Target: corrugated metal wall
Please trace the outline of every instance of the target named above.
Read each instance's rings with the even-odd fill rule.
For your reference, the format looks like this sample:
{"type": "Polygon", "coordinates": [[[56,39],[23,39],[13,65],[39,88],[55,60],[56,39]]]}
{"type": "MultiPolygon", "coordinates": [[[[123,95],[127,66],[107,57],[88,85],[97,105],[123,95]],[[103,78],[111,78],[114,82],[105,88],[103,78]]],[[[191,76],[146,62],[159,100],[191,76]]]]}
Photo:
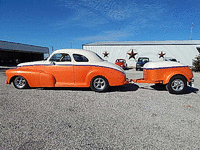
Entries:
{"type": "Polygon", "coordinates": [[[137,52],[136,58],[144,56],[149,57],[151,61],[161,61],[164,59],[158,57],[158,53],[162,51],[166,53],[165,57],[173,57],[175,58],[182,63],[186,65],[192,66],[192,61],[199,53],[196,47],[200,47],[200,45],[142,45],[114,46],[89,46],[83,45],[83,49],[85,49],[93,51],[100,55],[101,57],[110,62],[115,63],[115,60],[119,58],[126,59],[128,66],[132,66],[135,67],[136,62],[133,58],[129,59],[129,55],[126,53],[130,52],[130,49],[135,49],[135,52],[137,52]],[[109,54],[108,57],[104,57],[103,53],[105,52],[106,50],[109,54]]]}

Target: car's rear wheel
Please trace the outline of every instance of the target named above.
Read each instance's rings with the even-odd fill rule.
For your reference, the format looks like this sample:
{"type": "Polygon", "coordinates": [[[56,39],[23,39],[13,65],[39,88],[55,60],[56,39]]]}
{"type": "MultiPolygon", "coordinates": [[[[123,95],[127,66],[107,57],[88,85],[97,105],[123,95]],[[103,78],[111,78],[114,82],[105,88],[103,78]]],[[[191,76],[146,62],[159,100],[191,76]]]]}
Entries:
{"type": "Polygon", "coordinates": [[[103,92],[107,90],[109,88],[109,84],[106,78],[102,76],[97,76],[95,77],[91,80],[90,87],[93,91],[99,92],[103,92]]]}
{"type": "Polygon", "coordinates": [[[21,76],[19,76],[15,77],[15,79],[13,80],[13,84],[15,88],[20,89],[24,89],[29,88],[29,87],[28,83],[25,78],[21,76]]]}
{"type": "Polygon", "coordinates": [[[187,87],[187,81],[185,77],[180,75],[175,75],[177,76],[173,76],[170,80],[168,84],[166,85],[166,89],[172,94],[181,94],[185,92],[187,87]]]}

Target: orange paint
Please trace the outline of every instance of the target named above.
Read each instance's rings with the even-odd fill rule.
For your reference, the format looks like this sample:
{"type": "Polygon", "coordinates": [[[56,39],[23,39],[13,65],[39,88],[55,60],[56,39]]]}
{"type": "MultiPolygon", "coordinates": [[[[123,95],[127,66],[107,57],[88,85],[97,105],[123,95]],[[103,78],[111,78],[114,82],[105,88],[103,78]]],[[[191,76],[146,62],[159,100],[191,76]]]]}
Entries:
{"type": "Polygon", "coordinates": [[[10,85],[12,77],[19,76],[23,76],[27,81],[30,87],[89,87],[90,85],[91,80],[96,76],[102,76],[106,78],[107,79],[110,86],[117,86],[127,84],[126,77],[123,73],[115,69],[104,67],[88,65],[79,65],[59,66],[49,65],[43,66],[44,65],[40,65],[36,66],[30,66],[20,67],[16,69],[7,70],[6,73],[7,79],[5,83],[10,85]]]}

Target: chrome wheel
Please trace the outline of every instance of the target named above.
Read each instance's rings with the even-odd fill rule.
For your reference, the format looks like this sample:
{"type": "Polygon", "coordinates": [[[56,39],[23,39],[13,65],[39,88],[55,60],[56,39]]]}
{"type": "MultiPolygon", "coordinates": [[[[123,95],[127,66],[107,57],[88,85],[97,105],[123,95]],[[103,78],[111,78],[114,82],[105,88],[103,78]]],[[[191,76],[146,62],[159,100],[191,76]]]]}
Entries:
{"type": "Polygon", "coordinates": [[[106,84],[104,79],[99,77],[100,78],[96,78],[93,83],[95,89],[100,90],[104,89],[106,84]]]}
{"type": "Polygon", "coordinates": [[[172,94],[181,94],[185,92],[187,87],[187,81],[185,77],[181,75],[176,75],[172,77],[169,82],[166,86],[166,89],[172,94]]]}
{"type": "Polygon", "coordinates": [[[184,86],[184,82],[182,80],[178,79],[174,80],[171,84],[171,86],[173,90],[178,92],[182,90],[183,90],[184,86]]]}
{"type": "Polygon", "coordinates": [[[23,89],[28,87],[28,84],[25,78],[21,76],[17,76],[14,80],[13,83],[15,87],[19,89],[23,89]]]}
{"type": "Polygon", "coordinates": [[[98,76],[94,77],[91,81],[90,86],[91,89],[98,92],[102,92],[107,90],[109,86],[108,82],[106,78],[102,76],[98,76]]]}

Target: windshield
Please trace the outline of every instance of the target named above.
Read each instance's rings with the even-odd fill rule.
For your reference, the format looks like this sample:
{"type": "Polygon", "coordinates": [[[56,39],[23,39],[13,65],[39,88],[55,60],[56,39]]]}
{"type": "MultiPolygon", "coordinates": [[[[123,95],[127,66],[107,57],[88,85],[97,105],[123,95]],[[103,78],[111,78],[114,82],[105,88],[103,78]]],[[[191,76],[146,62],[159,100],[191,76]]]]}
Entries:
{"type": "Polygon", "coordinates": [[[139,57],[138,62],[149,62],[149,59],[147,58],[140,58],[139,57]]]}
{"type": "Polygon", "coordinates": [[[46,60],[50,57],[47,57],[43,60],[46,60]]]}

